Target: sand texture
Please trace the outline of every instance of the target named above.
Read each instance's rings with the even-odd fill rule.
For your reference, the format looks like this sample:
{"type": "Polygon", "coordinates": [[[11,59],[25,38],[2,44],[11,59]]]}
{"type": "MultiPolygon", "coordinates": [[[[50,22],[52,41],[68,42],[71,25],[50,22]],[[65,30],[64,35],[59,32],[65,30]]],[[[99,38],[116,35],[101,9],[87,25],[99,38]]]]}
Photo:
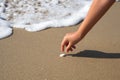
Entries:
{"type": "Polygon", "coordinates": [[[65,57],[59,57],[60,53],[61,55],[60,48],[60,44],[63,37],[66,33],[76,31],[80,24],[73,27],[57,28],[53,28],[45,30],[38,32],[28,32],[22,29],[14,29],[14,35],[11,36],[7,38],[0,40],[0,80],[120,80],[120,3],[115,3],[112,7],[107,13],[95,26],[83,40],[78,44],[77,45],[77,49],[69,55],[65,57]]]}

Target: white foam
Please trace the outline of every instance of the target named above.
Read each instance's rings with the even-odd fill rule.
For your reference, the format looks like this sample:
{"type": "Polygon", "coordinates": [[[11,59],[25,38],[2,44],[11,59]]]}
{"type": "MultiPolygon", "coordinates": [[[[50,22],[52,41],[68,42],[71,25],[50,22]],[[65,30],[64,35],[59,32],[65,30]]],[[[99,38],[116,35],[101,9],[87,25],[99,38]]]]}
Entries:
{"type": "Polygon", "coordinates": [[[0,39],[4,38],[12,34],[12,28],[10,28],[10,23],[4,20],[0,19],[0,39]]]}
{"type": "Polygon", "coordinates": [[[45,29],[49,27],[64,27],[74,25],[81,21],[83,19],[84,19],[91,4],[92,0],[0,0],[0,17],[1,17],[5,19],[10,22],[12,27],[19,28],[23,28],[28,31],[34,32],[35,31],[39,31],[45,29]]]}

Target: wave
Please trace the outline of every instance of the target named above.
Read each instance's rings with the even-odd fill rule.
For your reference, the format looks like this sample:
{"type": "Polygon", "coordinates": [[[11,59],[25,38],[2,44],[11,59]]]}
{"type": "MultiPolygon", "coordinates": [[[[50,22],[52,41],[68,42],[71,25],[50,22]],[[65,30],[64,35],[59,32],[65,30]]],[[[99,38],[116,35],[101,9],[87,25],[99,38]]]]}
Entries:
{"type": "Polygon", "coordinates": [[[5,37],[11,34],[12,32],[12,28],[22,28],[28,31],[33,32],[38,31],[51,27],[64,27],[68,26],[75,25],[83,20],[85,17],[92,2],[92,0],[28,0],[1,0],[0,5],[0,34],[1,38],[5,37]],[[6,32],[7,35],[3,34],[3,32],[6,32]],[[3,28],[4,27],[6,28],[3,28]]]}

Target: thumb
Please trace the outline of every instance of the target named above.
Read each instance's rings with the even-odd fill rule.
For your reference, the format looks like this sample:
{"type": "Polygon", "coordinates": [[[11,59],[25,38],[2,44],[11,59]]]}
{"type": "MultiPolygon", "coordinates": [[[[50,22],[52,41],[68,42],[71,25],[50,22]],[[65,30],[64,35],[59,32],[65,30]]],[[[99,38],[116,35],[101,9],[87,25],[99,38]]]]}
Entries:
{"type": "Polygon", "coordinates": [[[69,43],[66,48],[66,52],[70,52],[69,51],[72,45],[69,41],[69,43]]]}

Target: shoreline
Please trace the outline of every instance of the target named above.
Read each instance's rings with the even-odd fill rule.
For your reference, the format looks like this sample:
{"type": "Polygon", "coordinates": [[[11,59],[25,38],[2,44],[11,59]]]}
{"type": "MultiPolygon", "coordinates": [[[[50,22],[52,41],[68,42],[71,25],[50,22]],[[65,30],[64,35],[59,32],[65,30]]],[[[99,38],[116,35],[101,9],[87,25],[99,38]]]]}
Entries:
{"type": "Polygon", "coordinates": [[[58,28],[52,28],[37,32],[28,32],[22,29],[15,29],[14,27],[14,31],[13,35],[7,38],[0,40],[0,79],[5,80],[57,80],[107,80],[119,80],[120,78],[120,74],[119,70],[120,66],[120,18],[120,13],[119,6],[120,8],[120,3],[115,3],[107,13],[95,26],[82,41],[78,44],[77,45],[77,49],[73,52],[69,53],[74,55],[72,56],[62,57],[59,57],[60,53],[60,44],[63,37],[66,33],[71,32],[77,30],[80,24],[72,27],[58,28]]]}

